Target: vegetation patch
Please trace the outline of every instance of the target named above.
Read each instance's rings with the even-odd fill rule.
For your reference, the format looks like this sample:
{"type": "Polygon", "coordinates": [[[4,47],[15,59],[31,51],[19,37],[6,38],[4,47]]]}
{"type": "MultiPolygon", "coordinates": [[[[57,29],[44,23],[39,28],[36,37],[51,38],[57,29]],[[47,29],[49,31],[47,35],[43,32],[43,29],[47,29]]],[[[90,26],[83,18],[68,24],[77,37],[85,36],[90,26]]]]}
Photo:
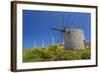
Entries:
{"type": "Polygon", "coordinates": [[[90,59],[91,57],[91,51],[90,47],[82,49],[83,50],[71,50],[65,49],[56,45],[51,45],[47,47],[37,48],[32,48],[24,49],[23,54],[23,62],[37,62],[41,61],[39,62],[44,61],[55,61],[70,60],[75,60],[90,59]]]}

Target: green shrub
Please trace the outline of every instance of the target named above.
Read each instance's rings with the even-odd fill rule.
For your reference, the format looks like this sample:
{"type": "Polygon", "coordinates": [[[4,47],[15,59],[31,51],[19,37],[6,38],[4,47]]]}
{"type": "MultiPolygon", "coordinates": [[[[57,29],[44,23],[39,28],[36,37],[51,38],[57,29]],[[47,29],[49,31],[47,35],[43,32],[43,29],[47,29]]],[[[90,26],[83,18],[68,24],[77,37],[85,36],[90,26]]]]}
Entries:
{"type": "Polygon", "coordinates": [[[79,53],[76,51],[69,50],[65,50],[65,51],[62,56],[61,59],[62,60],[74,60],[82,58],[81,57],[80,53],[79,53]]]}
{"type": "Polygon", "coordinates": [[[23,61],[26,62],[41,61],[42,59],[40,56],[39,49],[34,49],[36,48],[32,49],[28,49],[24,51],[23,56],[23,61]]]}
{"type": "Polygon", "coordinates": [[[40,57],[44,59],[44,60],[48,60],[53,59],[54,56],[53,56],[52,52],[47,49],[40,49],[39,54],[40,52],[40,57]]]}
{"type": "Polygon", "coordinates": [[[66,60],[75,60],[86,59],[90,59],[91,57],[91,51],[90,47],[88,48],[86,48],[82,50],[70,50],[62,48],[56,45],[50,45],[50,46],[43,48],[39,48],[25,49],[23,52],[23,62],[30,62],[45,61],[51,61],[66,60]]]}
{"type": "Polygon", "coordinates": [[[82,57],[82,59],[90,59],[91,57],[91,52],[90,48],[87,48],[83,50],[81,55],[82,57]]]}

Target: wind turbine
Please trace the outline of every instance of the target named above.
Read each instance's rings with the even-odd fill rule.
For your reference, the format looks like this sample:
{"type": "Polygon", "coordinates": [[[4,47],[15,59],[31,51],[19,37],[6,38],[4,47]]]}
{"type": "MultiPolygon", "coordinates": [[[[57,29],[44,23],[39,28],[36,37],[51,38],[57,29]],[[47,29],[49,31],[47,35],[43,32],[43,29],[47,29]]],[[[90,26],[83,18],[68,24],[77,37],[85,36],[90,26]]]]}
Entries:
{"type": "Polygon", "coordinates": [[[33,47],[36,48],[36,42],[34,41],[33,43],[33,47]]]}
{"type": "Polygon", "coordinates": [[[46,46],[44,44],[44,39],[42,42],[42,47],[46,46]]]}
{"type": "Polygon", "coordinates": [[[54,45],[55,44],[54,39],[54,37],[52,37],[52,45],[54,45]]]}

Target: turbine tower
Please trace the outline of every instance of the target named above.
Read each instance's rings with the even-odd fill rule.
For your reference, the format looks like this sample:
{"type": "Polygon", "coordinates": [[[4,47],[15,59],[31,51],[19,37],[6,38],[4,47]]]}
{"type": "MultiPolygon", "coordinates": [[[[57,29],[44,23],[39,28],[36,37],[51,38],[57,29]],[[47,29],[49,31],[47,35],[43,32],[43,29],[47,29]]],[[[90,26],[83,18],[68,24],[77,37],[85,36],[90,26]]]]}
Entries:
{"type": "Polygon", "coordinates": [[[34,41],[33,43],[33,47],[36,48],[36,42],[34,41]]]}
{"type": "Polygon", "coordinates": [[[44,47],[44,39],[42,42],[42,47],[44,47]]]}
{"type": "Polygon", "coordinates": [[[54,37],[52,37],[52,45],[54,45],[54,37]]]}

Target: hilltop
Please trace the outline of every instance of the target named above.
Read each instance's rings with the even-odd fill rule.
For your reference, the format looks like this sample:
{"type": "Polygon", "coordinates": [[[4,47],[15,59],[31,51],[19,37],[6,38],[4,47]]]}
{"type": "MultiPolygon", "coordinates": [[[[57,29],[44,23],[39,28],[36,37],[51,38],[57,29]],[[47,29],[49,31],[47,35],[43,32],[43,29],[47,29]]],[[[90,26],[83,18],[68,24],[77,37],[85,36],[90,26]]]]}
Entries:
{"type": "Polygon", "coordinates": [[[90,59],[91,57],[91,50],[89,45],[88,43],[88,47],[85,48],[80,50],[71,50],[65,49],[63,48],[63,44],[58,44],[60,45],[51,45],[47,47],[33,48],[24,49],[23,54],[23,62],[34,62],[49,61],[56,61],[71,60],[75,60],[90,59]]]}

